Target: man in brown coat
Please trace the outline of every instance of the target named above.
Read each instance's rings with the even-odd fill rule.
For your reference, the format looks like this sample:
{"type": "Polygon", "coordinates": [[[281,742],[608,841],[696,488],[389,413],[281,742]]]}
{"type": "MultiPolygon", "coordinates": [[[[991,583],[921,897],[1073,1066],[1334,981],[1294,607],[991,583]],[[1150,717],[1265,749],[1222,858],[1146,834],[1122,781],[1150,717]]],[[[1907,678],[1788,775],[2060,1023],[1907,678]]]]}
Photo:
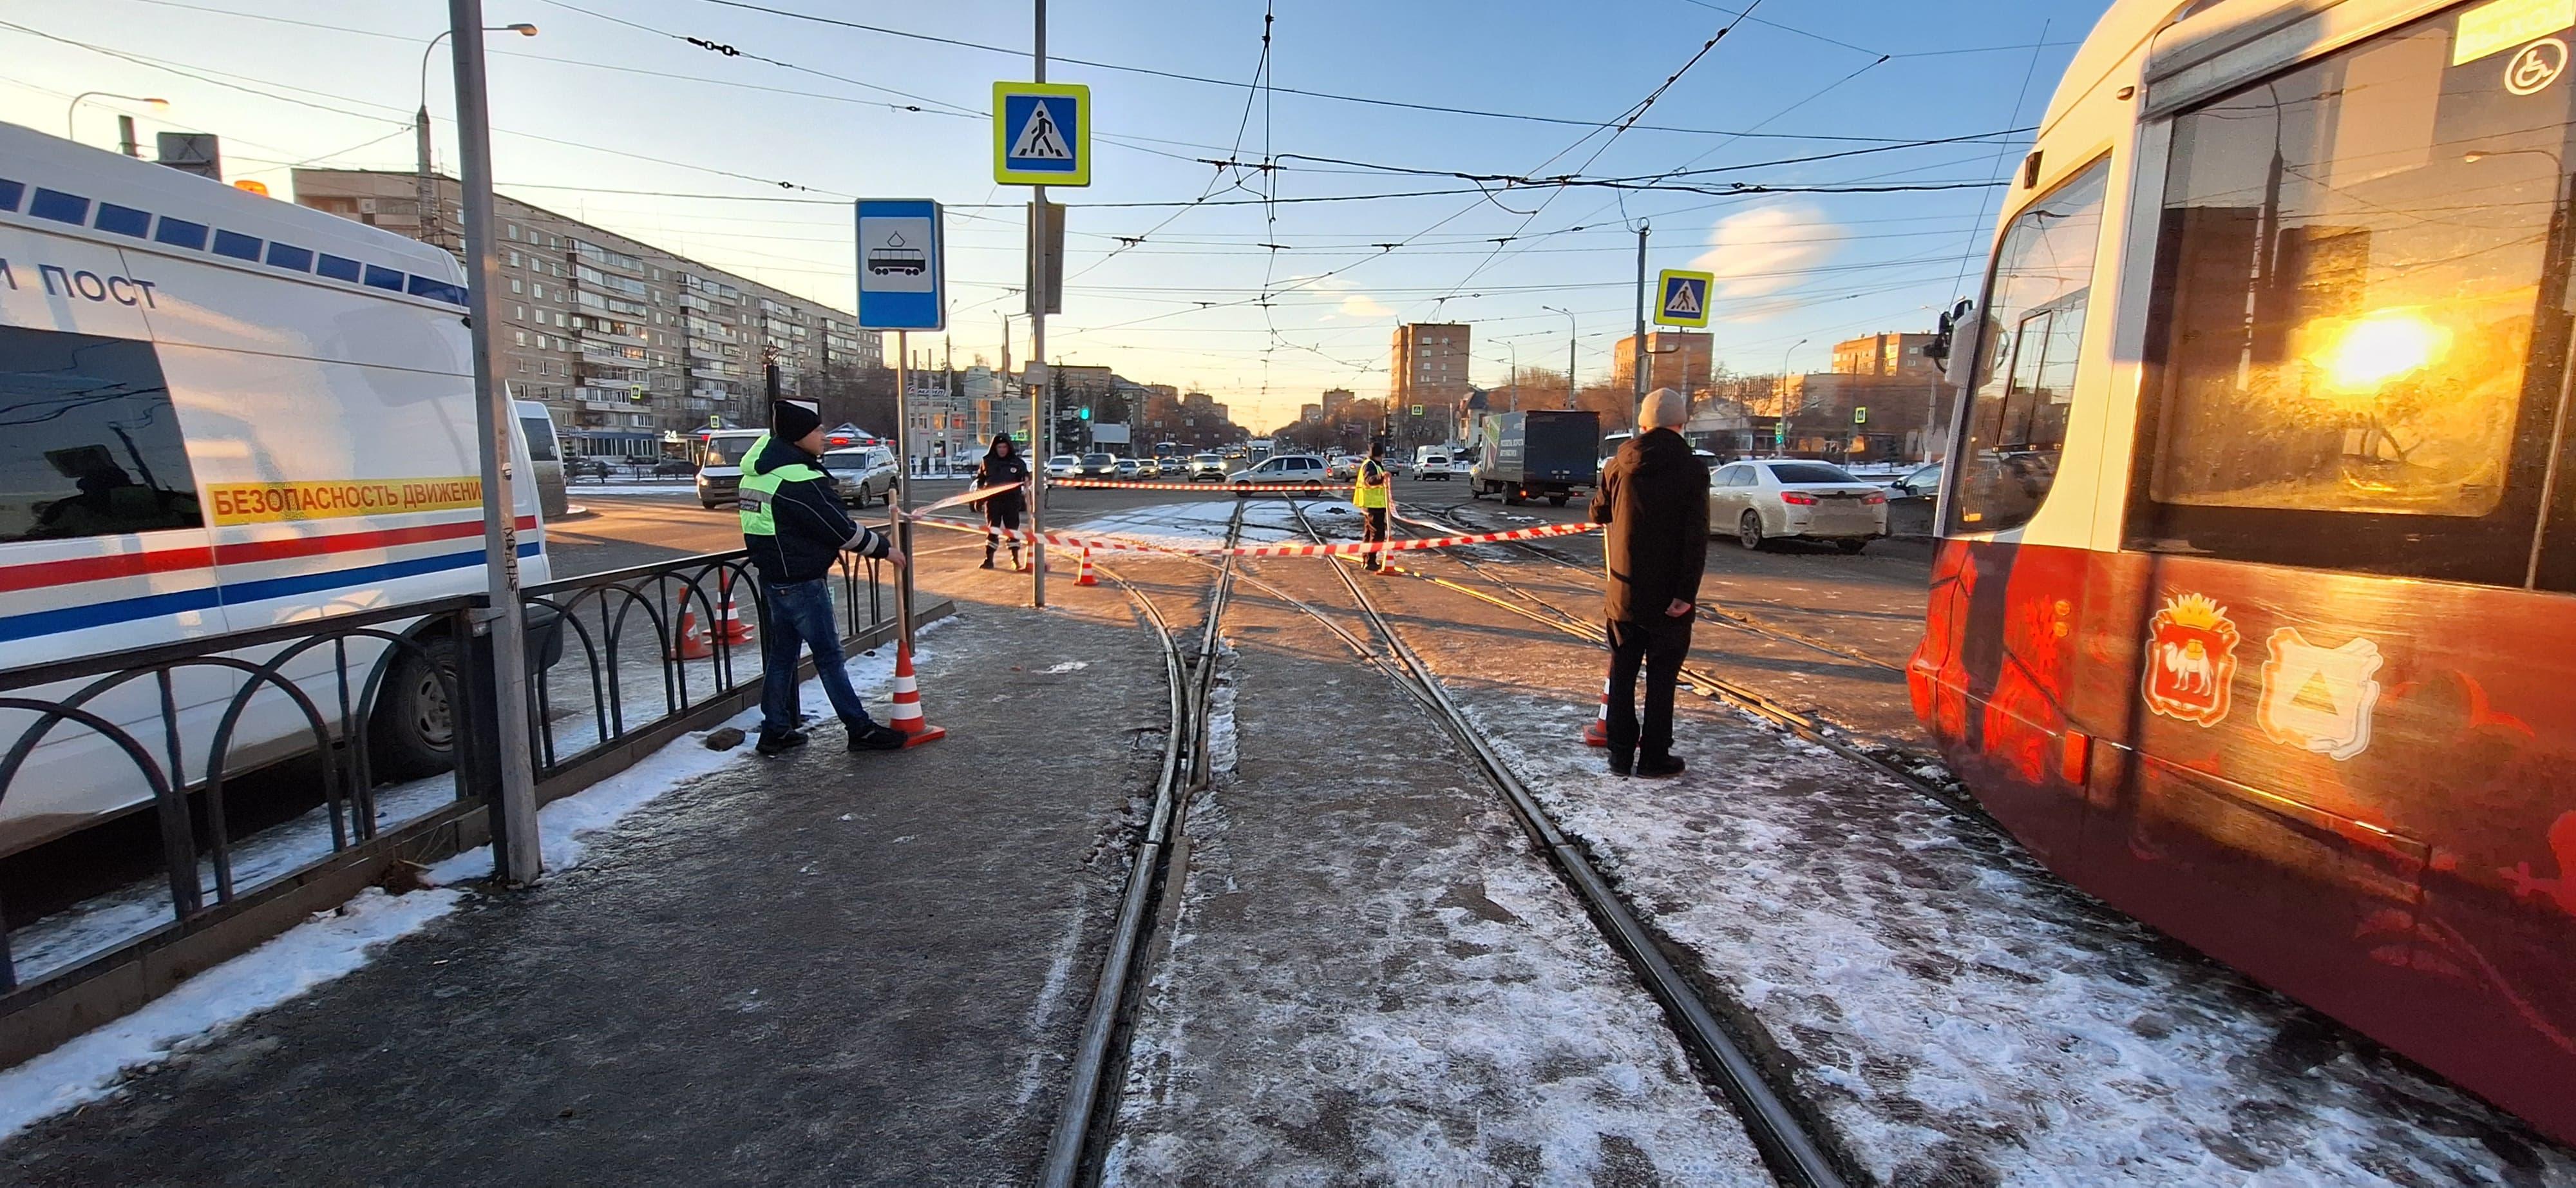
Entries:
{"type": "Polygon", "coordinates": [[[1591,510],[1591,520],[1603,524],[1608,577],[1606,619],[1611,650],[1608,717],[1609,763],[1614,774],[1660,778],[1681,774],[1686,764],[1670,752],[1677,677],[1688,652],[1697,593],[1707,557],[1709,471],[1678,432],[1689,416],[1686,399],[1670,388],[1650,392],[1638,411],[1639,434],[1624,444],[1604,470],[1591,510]],[[1646,681],[1642,734],[1635,702],[1635,684],[1642,666],[1646,681]]]}

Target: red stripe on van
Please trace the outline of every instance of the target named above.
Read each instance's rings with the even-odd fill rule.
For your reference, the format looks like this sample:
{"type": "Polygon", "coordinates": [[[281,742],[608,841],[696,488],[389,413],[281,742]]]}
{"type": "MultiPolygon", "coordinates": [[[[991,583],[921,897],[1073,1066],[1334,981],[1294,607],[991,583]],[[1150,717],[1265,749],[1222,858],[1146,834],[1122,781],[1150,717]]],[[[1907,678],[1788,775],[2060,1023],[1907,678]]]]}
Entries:
{"type": "MultiPolygon", "coordinates": [[[[193,546],[136,553],[0,566],[0,593],[162,573],[211,568],[216,565],[248,564],[480,536],[483,527],[480,519],[405,528],[289,538],[205,547],[193,546]]],[[[523,516],[517,519],[517,528],[531,532],[539,526],[536,517],[523,516]]]]}

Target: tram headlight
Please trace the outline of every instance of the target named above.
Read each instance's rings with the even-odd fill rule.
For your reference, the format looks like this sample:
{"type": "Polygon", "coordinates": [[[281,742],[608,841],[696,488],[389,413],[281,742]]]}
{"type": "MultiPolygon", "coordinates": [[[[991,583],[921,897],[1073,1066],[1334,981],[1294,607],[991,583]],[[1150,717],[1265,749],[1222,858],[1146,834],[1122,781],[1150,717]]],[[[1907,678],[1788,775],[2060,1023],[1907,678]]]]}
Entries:
{"type": "Polygon", "coordinates": [[[2352,395],[2371,395],[2398,378],[2441,361],[2451,347],[2452,333],[2409,308],[2376,311],[2344,325],[2314,360],[2322,369],[2327,386],[2335,392],[2352,395]]]}

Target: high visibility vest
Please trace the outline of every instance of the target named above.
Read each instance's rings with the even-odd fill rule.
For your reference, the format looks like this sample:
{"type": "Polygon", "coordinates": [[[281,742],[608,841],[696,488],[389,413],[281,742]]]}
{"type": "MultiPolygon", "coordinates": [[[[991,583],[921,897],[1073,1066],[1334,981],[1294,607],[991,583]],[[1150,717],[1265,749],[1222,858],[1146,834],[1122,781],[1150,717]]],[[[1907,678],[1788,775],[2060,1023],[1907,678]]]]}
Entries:
{"type": "Polygon", "coordinates": [[[1373,460],[1362,462],[1353,498],[1354,505],[1362,509],[1388,509],[1391,505],[1391,487],[1386,469],[1380,464],[1373,460]]]}
{"type": "Polygon", "coordinates": [[[738,487],[738,505],[740,524],[745,538],[776,536],[773,501],[778,490],[783,483],[805,481],[824,477],[821,469],[804,462],[793,462],[764,473],[755,468],[771,438],[763,433],[743,456],[742,473],[738,487]]]}

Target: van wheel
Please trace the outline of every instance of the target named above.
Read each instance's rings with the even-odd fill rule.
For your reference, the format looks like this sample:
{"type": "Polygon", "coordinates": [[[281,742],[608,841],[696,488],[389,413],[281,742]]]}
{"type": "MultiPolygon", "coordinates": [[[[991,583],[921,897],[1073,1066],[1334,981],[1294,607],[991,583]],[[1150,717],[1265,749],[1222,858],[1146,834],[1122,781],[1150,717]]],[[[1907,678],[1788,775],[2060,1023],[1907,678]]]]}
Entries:
{"type": "Polygon", "coordinates": [[[1761,550],[1766,542],[1761,520],[1758,512],[1749,509],[1744,512],[1739,521],[1737,537],[1739,544],[1746,550],[1761,550]]]}
{"type": "Polygon", "coordinates": [[[1570,497],[1570,493],[1557,493],[1549,496],[1548,501],[1551,506],[1562,508],[1568,504],[1570,497]]]}
{"type": "Polygon", "coordinates": [[[437,673],[444,671],[452,681],[457,671],[457,646],[452,638],[438,637],[420,641],[421,653],[405,651],[397,655],[385,681],[370,727],[372,758],[379,779],[402,780],[438,774],[452,768],[455,724],[454,708],[437,673]]]}

